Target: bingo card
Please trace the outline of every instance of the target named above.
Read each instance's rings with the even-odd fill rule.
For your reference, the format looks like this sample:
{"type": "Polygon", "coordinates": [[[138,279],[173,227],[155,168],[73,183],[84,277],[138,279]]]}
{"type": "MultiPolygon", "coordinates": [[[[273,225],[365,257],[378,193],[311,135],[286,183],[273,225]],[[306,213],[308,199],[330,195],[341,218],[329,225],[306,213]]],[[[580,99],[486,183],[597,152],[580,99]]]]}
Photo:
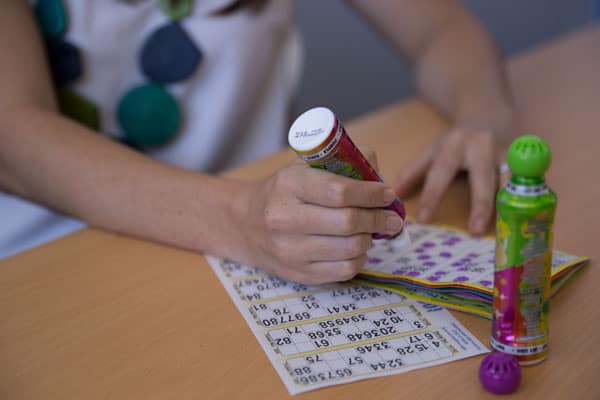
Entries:
{"type": "Polygon", "coordinates": [[[265,273],[259,269],[223,259],[207,257],[210,264],[255,335],[291,395],[327,386],[399,373],[444,363],[488,352],[487,348],[458,322],[446,309],[435,305],[420,303],[401,294],[352,282],[315,286],[308,286],[287,281],[265,273]]]}

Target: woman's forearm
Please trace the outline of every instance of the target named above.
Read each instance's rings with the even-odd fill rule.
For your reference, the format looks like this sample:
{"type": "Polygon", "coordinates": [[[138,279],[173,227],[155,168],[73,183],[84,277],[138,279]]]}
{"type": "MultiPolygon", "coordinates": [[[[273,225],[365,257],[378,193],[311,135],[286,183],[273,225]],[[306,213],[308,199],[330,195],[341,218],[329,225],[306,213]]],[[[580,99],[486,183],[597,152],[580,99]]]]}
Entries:
{"type": "Polygon", "coordinates": [[[450,116],[456,125],[467,124],[476,128],[496,129],[501,130],[507,128],[512,122],[512,106],[503,64],[499,52],[489,36],[477,21],[463,10],[456,10],[456,15],[440,28],[418,55],[415,61],[415,71],[418,88],[433,103],[450,116]]]}
{"type": "Polygon", "coordinates": [[[455,1],[445,0],[384,0],[375,2],[364,0],[352,0],[351,4],[379,30],[404,54],[409,58],[414,68],[419,91],[440,110],[445,113],[457,124],[481,125],[487,129],[505,129],[512,121],[512,106],[503,64],[498,51],[490,37],[477,20],[455,1]]]}
{"type": "Polygon", "coordinates": [[[95,226],[186,248],[223,254],[221,240],[231,232],[229,201],[241,183],[183,170],[151,159],[104,137],[51,111],[30,107],[13,108],[9,115],[0,113],[0,186],[19,196],[24,197],[77,217],[95,226]]]}

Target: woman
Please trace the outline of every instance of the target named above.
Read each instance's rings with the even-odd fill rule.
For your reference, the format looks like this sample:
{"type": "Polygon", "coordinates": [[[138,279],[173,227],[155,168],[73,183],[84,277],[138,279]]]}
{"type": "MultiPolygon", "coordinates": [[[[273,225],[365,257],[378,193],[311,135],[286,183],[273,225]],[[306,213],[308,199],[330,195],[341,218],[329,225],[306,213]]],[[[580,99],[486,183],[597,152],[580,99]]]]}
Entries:
{"type": "MultiPolygon", "coordinates": [[[[298,81],[299,43],[291,25],[291,1],[198,1],[39,0],[32,9],[20,0],[7,0],[0,18],[0,47],[5,55],[0,64],[0,188],[9,194],[0,195],[0,214],[33,213],[29,205],[16,198],[24,198],[75,217],[94,226],[230,258],[263,268],[288,279],[309,283],[345,280],[355,275],[364,264],[372,232],[398,233],[403,221],[392,212],[382,209],[394,197],[394,190],[386,184],[354,181],[296,164],[283,168],[264,181],[242,183],[209,174],[279,149],[287,129],[288,106],[298,81]],[[310,187],[328,187],[327,191],[311,192],[310,187]]],[[[452,128],[401,174],[395,190],[401,197],[420,183],[424,185],[418,217],[430,221],[446,188],[460,169],[470,173],[472,205],[469,226],[474,233],[483,233],[493,212],[497,158],[513,131],[513,114],[502,66],[488,34],[458,3],[448,0],[353,1],[349,3],[379,29],[413,63],[417,84],[423,95],[452,119],[452,128]]],[[[49,215],[45,211],[28,222],[19,218],[4,235],[13,241],[39,233],[49,215]]]]}

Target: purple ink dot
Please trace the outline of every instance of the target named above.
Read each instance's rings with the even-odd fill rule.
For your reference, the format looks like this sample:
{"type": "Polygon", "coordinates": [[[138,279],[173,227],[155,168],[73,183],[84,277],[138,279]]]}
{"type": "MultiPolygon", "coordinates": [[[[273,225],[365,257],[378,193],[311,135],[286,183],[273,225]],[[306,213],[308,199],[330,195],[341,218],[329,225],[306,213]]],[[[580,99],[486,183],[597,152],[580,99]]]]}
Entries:
{"type": "Polygon", "coordinates": [[[440,276],[447,274],[447,272],[445,271],[439,270],[435,272],[435,275],[440,276]]]}
{"type": "Polygon", "coordinates": [[[425,242],[421,245],[424,247],[428,248],[435,247],[435,243],[431,242],[425,242]]]}
{"type": "Polygon", "coordinates": [[[465,263],[461,261],[456,261],[458,262],[453,262],[451,265],[451,266],[456,267],[462,266],[465,263]]]}
{"type": "Polygon", "coordinates": [[[416,257],[420,260],[426,260],[431,258],[431,256],[426,254],[422,254],[424,255],[420,255],[419,257],[416,257]]]}
{"type": "Polygon", "coordinates": [[[427,278],[429,281],[437,281],[440,279],[436,276],[431,276],[427,278]]]}
{"type": "Polygon", "coordinates": [[[425,266],[429,266],[427,267],[435,266],[436,264],[435,262],[431,261],[427,261],[422,264],[425,266]]]}
{"type": "Polygon", "coordinates": [[[413,277],[421,275],[422,274],[418,271],[411,271],[407,274],[410,276],[414,276],[413,277]]]}
{"type": "Polygon", "coordinates": [[[475,258],[479,256],[479,254],[475,253],[470,253],[466,256],[473,258],[475,258]]]}
{"type": "Polygon", "coordinates": [[[448,252],[443,252],[439,253],[440,258],[441,257],[448,258],[452,257],[452,253],[448,252]]]}
{"type": "Polygon", "coordinates": [[[457,236],[453,236],[449,238],[449,240],[457,242],[461,240],[461,238],[457,236]]]}
{"type": "Polygon", "coordinates": [[[496,263],[495,262],[495,260],[493,259],[489,259],[488,262],[492,264],[496,263]]]}
{"type": "Polygon", "coordinates": [[[485,286],[489,286],[488,287],[492,285],[492,282],[488,280],[482,280],[478,282],[480,283],[480,284],[485,286]]]}
{"type": "Polygon", "coordinates": [[[465,276],[460,276],[456,278],[453,280],[456,282],[464,282],[469,280],[469,278],[465,276]]]}
{"type": "Polygon", "coordinates": [[[375,257],[371,258],[369,258],[368,261],[370,263],[377,264],[382,262],[383,260],[379,258],[375,257]]]}

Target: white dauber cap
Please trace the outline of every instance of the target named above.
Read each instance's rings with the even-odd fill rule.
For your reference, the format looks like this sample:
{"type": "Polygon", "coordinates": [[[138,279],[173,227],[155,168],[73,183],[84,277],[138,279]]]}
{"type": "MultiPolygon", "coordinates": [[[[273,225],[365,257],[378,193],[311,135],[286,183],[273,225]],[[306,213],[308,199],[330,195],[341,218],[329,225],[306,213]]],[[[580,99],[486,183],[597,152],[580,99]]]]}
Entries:
{"type": "Polygon", "coordinates": [[[328,138],[336,125],[336,118],[334,114],[330,109],[323,107],[318,107],[307,110],[297,118],[289,129],[288,138],[289,145],[297,152],[302,153],[308,153],[319,148],[328,138]]]}

